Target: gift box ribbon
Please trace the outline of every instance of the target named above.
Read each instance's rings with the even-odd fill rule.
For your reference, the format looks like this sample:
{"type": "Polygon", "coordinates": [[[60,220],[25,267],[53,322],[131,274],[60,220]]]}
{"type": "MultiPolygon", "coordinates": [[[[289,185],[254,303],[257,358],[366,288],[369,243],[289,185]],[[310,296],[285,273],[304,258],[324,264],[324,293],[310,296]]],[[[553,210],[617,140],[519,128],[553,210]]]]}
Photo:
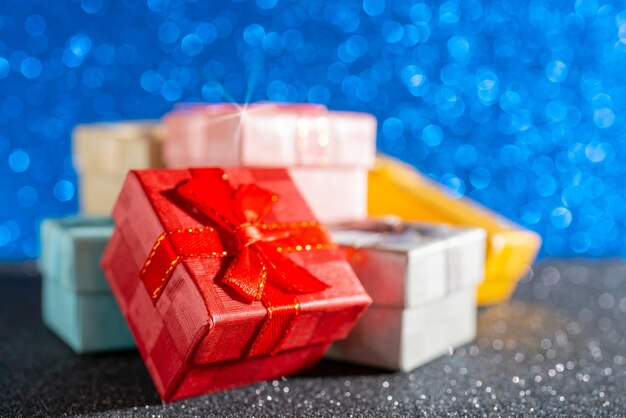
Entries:
{"type": "Polygon", "coordinates": [[[141,278],[155,304],[175,268],[184,258],[232,258],[219,281],[247,303],[261,301],[268,311],[259,332],[253,340],[247,353],[248,357],[277,353],[280,349],[299,312],[300,306],[296,295],[319,292],[329,287],[286,255],[291,252],[308,251],[335,248],[324,227],[315,221],[306,220],[297,222],[263,223],[264,218],[268,215],[279,198],[277,194],[253,184],[244,184],[234,189],[226,173],[219,169],[190,169],[192,177],[177,187],[177,194],[191,206],[190,211],[197,217],[205,217],[207,221],[203,227],[185,228],[165,232],[159,236],[140,273],[141,278]]]}

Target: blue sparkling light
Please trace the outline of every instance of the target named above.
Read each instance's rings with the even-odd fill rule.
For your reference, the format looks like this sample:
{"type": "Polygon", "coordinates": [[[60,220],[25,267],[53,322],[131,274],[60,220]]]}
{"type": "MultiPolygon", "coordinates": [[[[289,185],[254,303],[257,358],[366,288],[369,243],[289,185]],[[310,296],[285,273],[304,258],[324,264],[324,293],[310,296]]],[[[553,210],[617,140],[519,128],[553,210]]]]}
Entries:
{"type": "Polygon", "coordinates": [[[260,25],[256,24],[251,24],[245,28],[243,36],[246,43],[252,46],[258,46],[262,44],[264,36],[265,36],[265,32],[264,28],[260,25]]]}
{"type": "Polygon", "coordinates": [[[261,9],[267,10],[275,7],[277,3],[277,0],[257,0],[256,2],[258,7],[261,9]]]}
{"type": "Polygon", "coordinates": [[[35,205],[38,199],[38,195],[37,190],[30,186],[24,186],[19,188],[17,192],[17,201],[22,207],[26,208],[31,207],[35,205]]]}
{"type": "Polygon", "coordinates": [[[615,115],[612,109],[608,108],[602,108],[596,109],[593,113],[593,120],[595,124],[598,128],[609,128],[614,124],[615,120],[615,115]]]}
{"type": "Polygon", "coordinates": [[[42,16],[38,15],[31,15],[26,18],[24,25],[26,32],[33,36],[39,35],[44,33],[47,25],[46,21],[42,16]]]}
{"type": "Polygon", "coordinates": [[[83,10],[87,13],[92,14],[98,13],[101,9],[103,5],[103,0],[81,0],[81,6],[83,10]]]}
{"type": "Polygon", "coordinates": [[[21,173],[27,170],[30,164],[30,159],[29,155],[25,150],[21,149],[16,149],[10,153],[8,158],[8,162],[10,169],[17,173],[21,173]]]}
{"type": "Polygon", "coordinates": [[[42,71],[42,66],[41,62],[38,58],[34,57],[27,57],[21,64],[21,71],[24,76],[25,77],[30,79],[38,77],[42,71]]]}
{"type": "Polygon", "coordinates": [[[370,16],[376,16],[382,14],[385,9],[385,0],[363,0],[363,10],[370,16]]]}
{"type": "Polygon", "coordinates": [[[4,58],[0,57],[0,79],[6,78],[8,75],[10,71],[10,65],[8,61],[4,58]]]}
{"type": "Polygon", "coordinates": [[[61,202],[66,202],[71,200],[74,196],[75,190],[74,185],[70,181],[64,180],[59,180],[54,186],[53,192],[55,197],[61,202]]]}
{"type": "Polygon", "coordinates": [[[194,34],[190,34],[185,36],[182,40],[181,45],[182,49],[187,55],[192,56],[196,56],[201,52],[203,48],[203,44],[201,39],[198,35],[194,34]]]}
{"type": "Polygon", "coordinates": [[[158,31],[158,35],[161,42],[168,44],[172,44],[178,40],[180,34],[180,30],[176,24],[172,22],[166,22],[161,24],[158,31]]]}
{"type": "Polygon", "coordinates": [[[11,236],[10,232],[4,225],[0,225],[0,247],[6,246],[11,240],[11,236]]]}
{"type": "Polygon", "coordinates": [[[550,62],[546,67],[546,75],[549,80],[555,83],[559,83],[565,80],[568,74],[567,65],[561,61],[556,60],[550,62]]]}
{"type": "Polygon", "coordinates": [[[470,56],[470,44],[466,37],[460,36],[453,36],[448,40],[447,47],[448,51],[453,58],[460,62],[467,62],[470,56]]]}
{"type": "Polygon", "coordinates": [[[326,103],[331,109],[365,111],[378,116],[378,148],[405,160],[452,188],[453,197],[466,195],[541,233],[545,240],[544,255],[626,255],[620,239],[626,232],[626,166],[620,163],[626,156],[626,73],[622,70],[626,57],[626,8],[620,4],[587,0],[517,3],[488,0],[400,2],[377,0],[331,2],[317,1],[256,0],[247,8],[240,1],[218,3],[151,0],[130,6],[99,0],[76,0],[70,8],[33,0],[24,0],[0,18],[0,171],[4,169],[0,190],[3,199],[17,204],[0,206],[0,218],[10,220],[0,226],[0,258],[33,257],[36,251],[35,220],[76,210],[76,179],[69,158],[71,129],[78,122],[159,117],[179,101],[242,101],[272,100],[326,103]]]}
{"type": "Polygon", "coordinates": [[[572,221],[572,214],[567,208],[563,207],[558,207],[551,212],[551,221],[555,228],[559,229],[563,229],[569,227],[572,221]]]}
{"type": "Polygon", "coordinates": [[[427,146],[433,147],[438,145],[442,143],[443,137],[443,132],[441,128],[436,125],[430,124],[423,128],[422,133],[422,139],[427,146]]]}

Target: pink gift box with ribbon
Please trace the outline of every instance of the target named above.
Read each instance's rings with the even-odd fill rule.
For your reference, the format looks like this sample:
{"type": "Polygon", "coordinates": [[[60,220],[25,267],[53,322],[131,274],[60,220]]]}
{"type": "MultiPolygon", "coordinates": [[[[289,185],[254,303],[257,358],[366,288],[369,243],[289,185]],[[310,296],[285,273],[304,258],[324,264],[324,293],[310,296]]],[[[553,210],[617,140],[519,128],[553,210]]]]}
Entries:
{"type": "Polygon", "coordinates": [[[367,170],[375,163],[376,121],[373,116],[365,113],[330,111],[323,105],[262,103],[244,105],[229,103],[203,105],[199,104],[180,106],[165,116],[166,137],[163,148],[165,165],[172,168],[200,166],[223,166],[286,167],[294,181],[318,218],[323,222],[330,223],[362,219],[367,215],[367,170]]]}

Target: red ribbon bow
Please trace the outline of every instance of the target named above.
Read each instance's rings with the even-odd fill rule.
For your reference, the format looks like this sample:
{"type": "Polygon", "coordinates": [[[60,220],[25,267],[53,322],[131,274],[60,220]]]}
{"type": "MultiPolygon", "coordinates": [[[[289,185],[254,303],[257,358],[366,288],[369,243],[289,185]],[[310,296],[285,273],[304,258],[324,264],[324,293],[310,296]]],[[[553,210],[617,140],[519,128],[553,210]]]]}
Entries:
{"type": "Polygon", "coordinates": [[[233,257],[221,281],[248,303],[260,300],[268,311],[263,325],[248,351],[249,356],[275,353],[279,350],[299,310],[299,304],[295,295],[322,291],[329,287],[285,254],[294,251],[308,251],[334,247],[324,228],[315,221],[308,221],[266,224],[262,222],[278,200],[278,195],[253,184],[246,184],[234,189],[223,171],[218,169],[191,170],[192,178],[177,187],[178,195],[191,204],[195,213],[209,218],[218,227],[187,228],[163,233],[158,239],[141,272],[141,277],[148,291],[156,302],[173,270],[182,259],[192,257],[233,257]]]}

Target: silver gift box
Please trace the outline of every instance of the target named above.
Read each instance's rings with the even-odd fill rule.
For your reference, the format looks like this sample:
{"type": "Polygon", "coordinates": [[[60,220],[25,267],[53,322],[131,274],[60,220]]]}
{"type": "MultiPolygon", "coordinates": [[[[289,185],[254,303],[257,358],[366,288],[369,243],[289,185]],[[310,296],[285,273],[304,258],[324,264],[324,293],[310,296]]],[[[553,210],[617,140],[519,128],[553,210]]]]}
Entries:
{"type": "Polygon", "coordinates": [[[444,225],[379,221],[368,221],[344,225],[330,230],[332,236],[344,249],[357,275],[373,300],[373,304],[346,339],[333,344],[326,357],[394,370],[409,371],[474,338],[476,327],[476,287],[483,280],[486,242],[485,230],[477,228],[461,228],[444,225]]]}
{"type": "Polygon", "coordinates": [[[352,266],[364,287],[372,298],[374,305],[404,308],[413,308],[455,291],[474,287],[482,281],[484,274],[486,239],[486,232],[480,228],[464,227],[453,227],[441,224],[400,223],[385,221],[369,221],[348,224],[331,229],[332,238],[346,250],[352,266]]]}
{"type": "Polygon", "coordinates": [[[327,352],[326,357],[333,359],[404,372],[410,371],[446,353],[451,347],[455,348],[473,340],[476,333],[476,290],[466,289],[438,299],[413,309],[399,309],[375,306],[370,307],[351,332],[347,339],[335,342],[327,352]]]}

